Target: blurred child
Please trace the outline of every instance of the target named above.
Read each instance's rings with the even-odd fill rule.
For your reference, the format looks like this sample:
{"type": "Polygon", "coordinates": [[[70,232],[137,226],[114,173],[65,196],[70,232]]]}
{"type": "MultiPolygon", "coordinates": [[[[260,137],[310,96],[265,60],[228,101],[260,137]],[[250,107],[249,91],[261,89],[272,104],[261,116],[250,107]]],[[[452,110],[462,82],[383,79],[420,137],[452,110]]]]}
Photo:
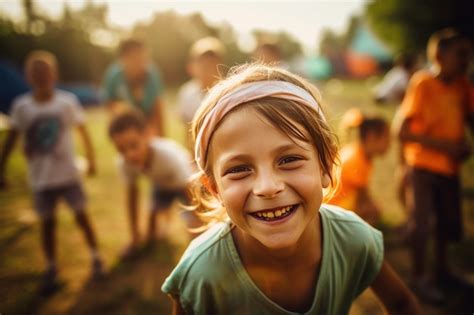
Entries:
{"type": "Polygon", "coordinates": [[[368,225],[355,214],[330,205],[322,205],[323,188],[329,188],[333,182],[333,168],[337,154],[335,140],[323,116],[317,91],[306,81],[282,69],[260,65],[252,65],[232,71],[233,75],[212,88],[193,121],[196,161],[201,171],[196,179],[195,199],[203,217],[210,222],[221,221],[193,241],[170,276],[165,281],[162,290],[173,298],[175,314],[347,314],[353,300],[370,285],[388,310],[400,314],[419,314],[419,308],[413,297],[389,265],[384,261],[382,234],[368,225]]]}
{"type": "Polygon", "coordinates": [[[134,254],[138,247],[140,238],[138,224],[139,187],[137,183],[139,176],[144,175],[152,182],[152,206],[149,216],[147,241],[153,241],[156,236],[156,227],[157,215],[160,226],[160,234],[165,235],[167,231],[163,231],[170,223],[170,207],[175,200],[179,200],[184,204],[189,204],[187,192],[189,177],[192,172],[191,159],[187,150],[171,140],[160,138],[154,138],[146,127],[146,120],[139,112],[123,112],[114,118],[109,127],[109,135],[122,157],[120,167],[127,183],[127,198],[128,212],[132,239],[130,244],[123,253],[123,259],[134,254]]]}
{"type": "Polygon", "coordinates": [[[264,64],[270,66],[277,66],[284,69],[289,69],[289,65],[284,61],[283,56],[281,50],[276,41],[266,39],[261,41],[254,52],[253,56],[256,61],[264,64]]]}
{"type": "MultiPolygon", "coordinates": [[[[195,42],[190,49],[189,58],[188,71],[192,78],[181,87],[178,93],[178,106],[181,118],[186,126],[186,130],[190,129],[191,122],[195,114],[208,90],[217,82],[220,77],[218,66],[222,63],[225,49],[223,45],[217,38],[211,37],[206,37],[195,42]]],[[[189,132],[187,132],[187,147],[192,150],[192,145],[189,132]]]]}
{"type": "Polygon", "coordinates": [[[277,67],[287,70],[290,69],[290,65],[283,59],[283,55],[279,46],[276,40],[266,38],[261,40],[254,52],[253,56],[256,62],[262,63],[268,66],[277,67]]]}
{"type": "Polygon", "coordinates": [[[433,34],[428,43],[428,55],[434,67],[431,71],[420,71],[413,76],[399,112],[397,124],[403,148],[404,160],[407,166],[413,198],[410,206],[413,211],[415,224],[411,245],[413,264],[413,290],[428,301],[439,302],[445,300],[439,285],[450,278],[446,253],[448,242],[459,241],[462,237],[462,227],[459,172],[462,161],[469,156],[469,148],[465,136],[465,124],[470,121],[470,127],[474,127],[474,100],[466,74],[471,48],[470,42],[464,37],[451,29],[446,29],[433,34]],[[435,218],[435,260],[434,279],[430,279],[426,267],[427,244],[430,236],[431,226],[429,222],[435,218]]]}
{"type": "Polygon", "coordinates": [[[394,67],[389,71],[387,72],[382,81],[375,89],[375,100],[377,103],[396,102],[398,106],[404,97],[409,80],[412,75],[416,70],[416,59],[414,55],[406,54],[402,54],[396,58],[394,67]]]}
{"type": "Polygon", "coordinates": [[[369,224],[374,225],[377,223],[380,217],[380,209],[371,196],[368,187],[372,172],[373,159],[378,156],[385,154],[389,146],[390,140],[389,126],[383,118],[377,117],[368,117],[363,115],[359,110],[354,108],[348,111],[344,116],[341,123],[345,129],[350,128],[358,128],[358,140],[343,147],[340,152],[341,166],[341,177],[338,190],[328,203],[340,206],[346,209],[353,210],[369,224]]]}
{"type": "Polygon", "coordinates": [[[127,39],[120,44],[119,51],[119,59],[107,69],[104,79],[104,96],[107,107],[113,115],[118,113],[131,107],[141,111],[147,118],[147,124],[151,129],[153,133],[159,136],[164,136],[164,127],[163,106],[161,97],[163,88],[159,73],[154,65],[150,62],[149,52],[145,45],[142,41],[135,39],[127,39]]]}
{"type": "Polygon", "coordinates": [[[72,127],[77,127],[84,143],[89,167],[88,171],[89,175],[94,175],[95,171],[94,153],[90,138],[84,123],[85,119],[84,113],[77,99],[73,94],[55,88],[57,77],[57,62],[55,56],[45,51],[34,51],[29,54],[25,63],[26,77],[33,90],[17,98],[13,105],[11,113],[11,124],[12,128],[9,132],[0,159],[0,184],[5,187],[5,168],[7,160],[13,148],[19,133],[24,136],[24,153],[27,159],[30,183],[33,191],[33,202],[41,223],[41,238],[43,250],[47,261],[47,265],[39,291],[46,294],[55,290],[58,286],[55,243],[55,227],[56,223],[55,212],[56,206],[59,199],[64,199],[73,211],[78,225],[83,232],[92,256],[92,276],[96,277],[102,275],[102,263],[97,250],[97,244],[93,229],[85,212],[86,200],[78,172],[74,163],[73,141],[71,131],[72,127]]]}

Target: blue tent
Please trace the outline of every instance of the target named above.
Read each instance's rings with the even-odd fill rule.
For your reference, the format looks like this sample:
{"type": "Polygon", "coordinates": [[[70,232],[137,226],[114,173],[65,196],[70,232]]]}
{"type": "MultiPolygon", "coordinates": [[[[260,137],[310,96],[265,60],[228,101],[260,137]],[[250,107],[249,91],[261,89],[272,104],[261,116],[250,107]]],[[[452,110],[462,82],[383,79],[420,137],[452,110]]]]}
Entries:
{"type": "Polygon", "coordinates": [[[380,62],[388,61],[392,59],[392,55],[388,48],[376,38],[374,34],[365,26],[361,24],[357,29],[352,40],[350,47],[351,51],[361,55],[366,55],[370,56],[374,58],[380,62]]]}
{"type": "Polygon", "coordinates": [[[9,113],[12,102],[17,96],[26,92],[30,89],[29,88],[19,70],[15,68],[12,64],[2,60],[0,60],[0,112],[9,113]]]}
{"type": "Polygon", "coordinates": [[[330,61],[326,57],[322,56],[314,56],[316,57],[311,57],[306,60],[305,65],[306,75],[310,78],[314,80],[324,80],[330,78],[333,72],[333,68],[330,61]]]}

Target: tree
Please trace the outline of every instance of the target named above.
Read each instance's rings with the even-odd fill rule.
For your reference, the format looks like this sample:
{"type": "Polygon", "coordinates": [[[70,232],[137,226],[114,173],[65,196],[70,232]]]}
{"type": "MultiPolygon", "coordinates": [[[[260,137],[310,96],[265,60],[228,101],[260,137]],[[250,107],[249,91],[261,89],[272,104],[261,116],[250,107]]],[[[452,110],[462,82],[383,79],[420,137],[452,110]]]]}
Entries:
{"type": "Polygon", "coordinates": [[[438,30],[448,27],[453,27],[473,38],[474,38],[474,20],[472,16],[474,9],[474,1],[470,0],[427,0],[423,1],[401,0],[373,0],[366,5],[366,15],[371,29],[396,52],[410,52],[414,53],[424,51],[428,40],[431,34],[438,30]]]}

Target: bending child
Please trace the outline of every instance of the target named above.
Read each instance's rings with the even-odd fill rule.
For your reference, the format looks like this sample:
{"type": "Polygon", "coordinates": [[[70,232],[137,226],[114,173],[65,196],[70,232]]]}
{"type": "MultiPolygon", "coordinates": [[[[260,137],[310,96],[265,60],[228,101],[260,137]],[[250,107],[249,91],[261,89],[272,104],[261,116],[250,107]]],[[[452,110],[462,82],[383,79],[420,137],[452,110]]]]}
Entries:
{"type": "Polygon", "coordinates": [[[57,77],[57,61],[54,55],[45,51],[33,51],[28,56],[25,63],[26,76],[32,91],[18,97],[13,104],[11,115],[11,124],[12,128],[9,132],[0,159],[0,185],[5,186],[5,168],[7,160],[20,133],[24,136],[24,153],[27,159],[30,184],[33,191],[33,202],[41,223],[41,239],[43,252],[46,257],[47,265],[40,287],[40,293],[49,294],[58,289],[55,237],[56,216],[55,212],[58,199],[64,199],[73,211],[78,225],[83,232],[92,257],[92,276],[96,278],[102,275],[102,262],[98,254],[96,237],[86,212],[86,200],[78,171],[74,163],[74,149],[71,129],[76,126],[85,146],[88,163],[88,175],[95,175],[95,164],[93,148],[89,135],[85,126],[85,115],[75,95],[55,88],[57,77]]]}
{"type": "Polygon", "coordinates": [[[251,65],[232,70],[232,75],[212,88],[193,121],[193,137],[195,141],[195,158],[200,170],[195,191],[196,209],[209,224],[220,220],[193,241],[174,270],[162,286],[162,290],[173,298],[174,314],[325,314],[347,314],[353,300],[369,285],[392,314],[419,314],[419,307],[413,296],[384,259],[382,234],[370,226],[353,213],[334,206],[323,205],[323,189],[329,189],[334,183],[333,169],[337,155],[335,140],[323,115],[317,91],[308,82],[280,68],[260,65],[251,65]]]}
{"type": "MultiPolygon", "coordinates": [[[[132,240],[122,254],[123,258],[127,258],[135,253],[138,248],[140,240],[138,221],[139,192],[138,179],[142,174],[152,182],[152,206],[149,216],[147,241],[153,241],[156,236],[156,226],[157,216],[161,227],[160,234],[165,236],[167,227],[170,221],[170,208],[175,200],[179,200],[184,204],[189,204],[188,191],[189,178],[192,173],[192,160],[187,150],[174,141],[161,138],[155,138],[147,127],[146,119],[139,112],[123,112],[114,118],[109,127],[109,135],[121,156],[120,167],[126,180],[127,190],[127,199],[128,211],[132,240]]],[[[192,215],[185,216],[191,228],[196,224],[192,215]]]]}
{"type": "Polygon", "coordinates": [[[358,134],[358,139],[354,142],[347,145],[342,148],[340,153],[341,165],[341,175],[338,189],[328,202],[329,203],[354,211],[363,219],[370,224],[374,225],[379,221],[381,212],[379,207],[375,202],[369,192],[369,181],[372,175],[373,159],[378,156],[384,155],[388,149],[390,142],[390,136],[389,127],[386,121],[380,117],[374,117],[364,116],[359,110],[354,108],[345,113],[341,123],[345,129],[353,128],[357,128],[358,134]]]}

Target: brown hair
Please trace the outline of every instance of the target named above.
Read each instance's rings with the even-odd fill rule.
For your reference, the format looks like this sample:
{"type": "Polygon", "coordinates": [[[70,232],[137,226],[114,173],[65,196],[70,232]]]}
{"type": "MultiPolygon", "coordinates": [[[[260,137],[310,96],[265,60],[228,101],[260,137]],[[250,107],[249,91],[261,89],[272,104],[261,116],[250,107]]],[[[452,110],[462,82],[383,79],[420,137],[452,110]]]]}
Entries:
{"type": "Polygon", "coordinates": [[[113,138],[112,137],[117,134],[123,132],[127,130],[132,129],[136,130],[140,132],[144,131],[146,128],[146,120],[144,116],[140,112],[134,111],[127,111],[117,115],[117,116],[113,118],[109,125],[108,131],[109,137],[113,138]]]}
{"type": "Polygon", "coordinates": [[[349,130],[353,128],[357,128],[359,135],[359,139],[362,141],[366,140],[369,134],[381,135],[388,130],[389,126],[386,120],[379,116],[369,116],[365,115],[357,108],[350,108],[343,116],[341,122],[341,128],[345,130],[349,130]]]}
{"type": "MultiPolygon", "coordinates": [[[[338,163],[337,146],[337,139],[335,135],[330,129],[324,118],[316,109],[301,105],[294,102],[272,97],[266,97],[255,101],[248,102],[232,110],[229,114],[236,110],[250,106],[277,128],[290,137],[312,143],[319,154],[319,161],[323,172],[327,174],[331,181],[331,189],[324,195],[327,199],[337,185],[334,167],[338,163]],[[307,133],[302,133],[299,126],[303,127],[307,133]]],[[[211,89],[195,115],[192,125],[192,136],[195,141],[205,118],[223,96],[245,83],[273,80],[286,81],[304,89],[315,98],[318,104],[321,104],[320,96],[315,87],[302,78],[283,69],[255,63],[232,68],[226,79],[218,83],[211,89]]],[[[202,157],[204,168],[204,173],[199,173],[195,176],[193,192],[194,200],[194,208],[205,223],[211,224],[227,217],[225,209],[215,200],[210,192],[205,187],[209,187],[204,181],[213,180],[211,169],[211,163],[208,159],[208,154],[204,153],[202,157]]],[[[212,147],[212,135],[209,146],[212,147]]]]}

